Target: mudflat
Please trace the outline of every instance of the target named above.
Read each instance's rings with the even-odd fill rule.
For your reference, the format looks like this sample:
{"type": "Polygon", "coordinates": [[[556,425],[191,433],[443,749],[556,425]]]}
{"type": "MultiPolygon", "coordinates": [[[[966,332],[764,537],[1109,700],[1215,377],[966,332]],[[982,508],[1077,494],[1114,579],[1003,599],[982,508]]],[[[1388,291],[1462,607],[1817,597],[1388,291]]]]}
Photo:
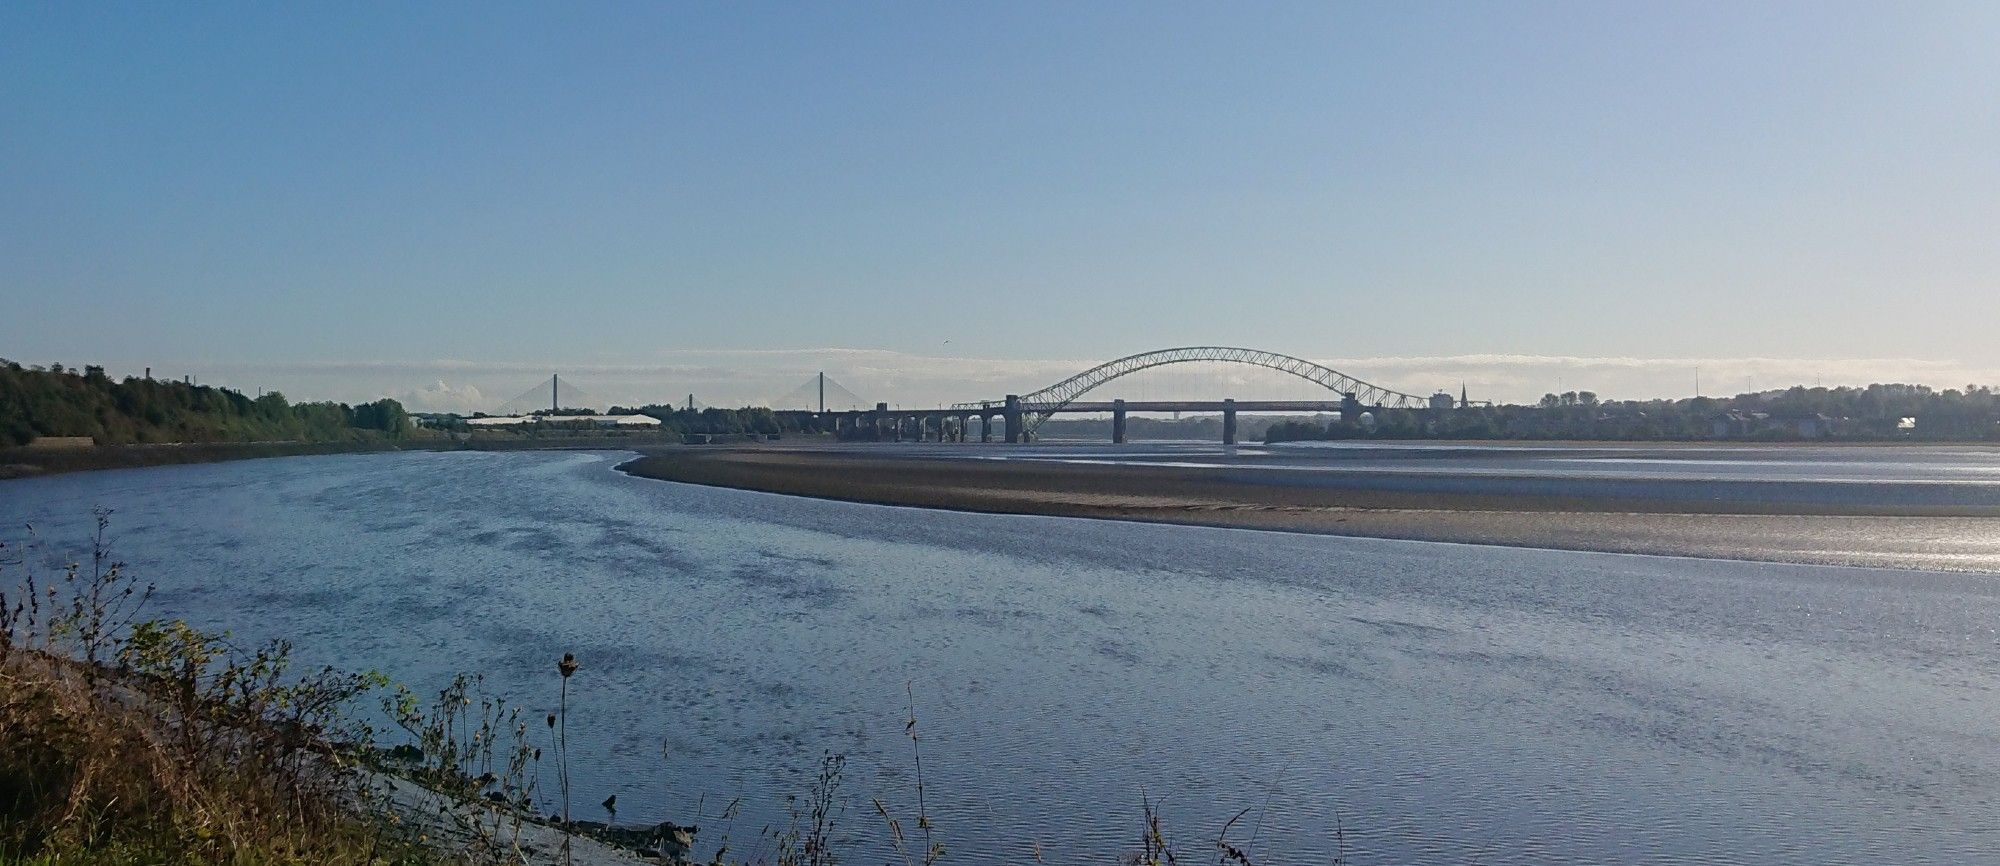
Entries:
{"type": "Polygon", "coordinates": [[[1311,484],[1270,483],[1227,468],[970,459],[887,454],[878,449],[684,449],[652,450],[620,467],[631,475],[662,480],[848,501],[978,512],[1106,519],[1477,544],[1819,564],[2000,573],[2000,518],[1985,509],[1899,504],[1840,504],[1676,498],[1398,490],[1377,475],[1347,481],[1337,473],[1318,473],[1311,484]]]}

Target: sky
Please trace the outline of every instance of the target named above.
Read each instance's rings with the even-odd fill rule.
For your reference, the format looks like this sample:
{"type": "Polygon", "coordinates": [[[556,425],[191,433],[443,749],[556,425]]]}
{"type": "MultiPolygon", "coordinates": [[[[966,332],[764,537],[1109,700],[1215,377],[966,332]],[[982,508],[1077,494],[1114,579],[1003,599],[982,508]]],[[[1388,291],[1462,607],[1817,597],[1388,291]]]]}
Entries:
{"type": "Polygon", "coordinates": [[[1417,394],[1465,381],[1475,399],[1530,400],[1562,386],[1626,398],[1691,394],[1698,366],[1711,393],[1799,383],[2000,383],[2000,3],[1582,3],[118,4],[0,3],[0,358],[179,376],[306,399],[397,397],[420,409],[490,409],[557,371],[611,402],[764,403],[823,369],[866,399],[923,406],[1033,390],[1100,360],[1176,345],[1240,345],[1321,360],[1364,380],[1417,394]]]}

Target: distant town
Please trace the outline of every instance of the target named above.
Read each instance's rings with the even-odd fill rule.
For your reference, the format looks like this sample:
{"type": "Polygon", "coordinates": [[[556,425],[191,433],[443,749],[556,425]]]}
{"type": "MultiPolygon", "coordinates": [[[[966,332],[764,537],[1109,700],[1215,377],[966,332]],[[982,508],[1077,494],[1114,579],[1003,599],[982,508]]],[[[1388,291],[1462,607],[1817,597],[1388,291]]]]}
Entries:
{"type": "MultiPolygon", "coordinates": [[[[0,448],[59,448],[174,443],[452,441],[596,437],[706,442],[803,436],[859,440],[977,441],[966,427],[974,419],[955,416],[910,424],[890,409],[885,424],[841,424],[843,414],[762,407],[722,408],[656,403],[637,406],[555,407],[513,415],[409,413],[394,399],[353,405],[331,402],[292,403],[277,391],[251,396],[226,388],[145,377],[109,378],[100,367],[31,366],[0,360],[0,448]]],[[[1546,395],[1535,404],[1482,404],[1439,393],[1423,408],[1371,408],[1346,418],[1342,412],[1243,415],[1240,434],[1248,441],[1391,439],[1691,441],[2000,441],[2000,399],[1987,385],[1938,390],[1924,385],[1876,384],[1863,387],[1795,387],[1729,396],[1647,400],[1606,400],[1587,390],[1546,395]]],[[[1213,440],[1224,435],[1225,421],[1216,414],[1119,418],[1082,416],[1047,419],[1035,433],[1038,440],[1109,440],[1115,435],[1145,440],[1213,440]]]]}

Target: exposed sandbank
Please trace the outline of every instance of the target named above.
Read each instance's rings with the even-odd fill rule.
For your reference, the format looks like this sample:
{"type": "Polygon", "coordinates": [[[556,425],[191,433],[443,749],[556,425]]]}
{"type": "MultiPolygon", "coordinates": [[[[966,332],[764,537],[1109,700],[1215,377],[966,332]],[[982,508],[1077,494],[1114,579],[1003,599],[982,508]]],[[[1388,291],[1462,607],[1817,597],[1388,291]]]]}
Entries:
{"type": "Polygon", "coordinates": [[[1336,478],[1312,487],[1248,483],[1215,469],[1134,465],[1088,465],[885,456],[848,450],[692,449],[655,450],[620,467],[631,474],[654,479],[850,501],[980,512],[1047,515],[1512,546],[1861,566],[2000,572],[2000,518],[1955,509],[1826,507],[1786,502],[1718,502],[1521,495],[1455,494],[1341,488],[1336,478]]]}

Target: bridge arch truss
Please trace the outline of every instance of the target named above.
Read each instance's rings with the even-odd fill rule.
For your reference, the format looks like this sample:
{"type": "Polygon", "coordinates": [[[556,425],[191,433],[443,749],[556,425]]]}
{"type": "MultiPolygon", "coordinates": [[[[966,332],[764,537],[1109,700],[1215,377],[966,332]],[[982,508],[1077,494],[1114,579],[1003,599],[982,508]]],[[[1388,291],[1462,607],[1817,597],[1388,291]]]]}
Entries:
{"type": "MultiPolygon", "coordinates": [[[[1426,399],[1374,385],[1316,363],[1296,357],[1260,350],[1234,347],[1198,346],[1156,350],[1122,357],[1091,368],[1038,391],[1019,396],[1026,431],[1034,431],[1045,419],[1090,391],[1114,379],[1156,367],[1182,363],[1205,362],[1238,363],[1280,371],[1313,382],[1344,397],[1351,394],[1363,406],[1408,409],[1423,408],[1426,399]]],[[[1000,400],[956,405],[961,409],[995,409],[1005,405],[1000,400]]]]}

